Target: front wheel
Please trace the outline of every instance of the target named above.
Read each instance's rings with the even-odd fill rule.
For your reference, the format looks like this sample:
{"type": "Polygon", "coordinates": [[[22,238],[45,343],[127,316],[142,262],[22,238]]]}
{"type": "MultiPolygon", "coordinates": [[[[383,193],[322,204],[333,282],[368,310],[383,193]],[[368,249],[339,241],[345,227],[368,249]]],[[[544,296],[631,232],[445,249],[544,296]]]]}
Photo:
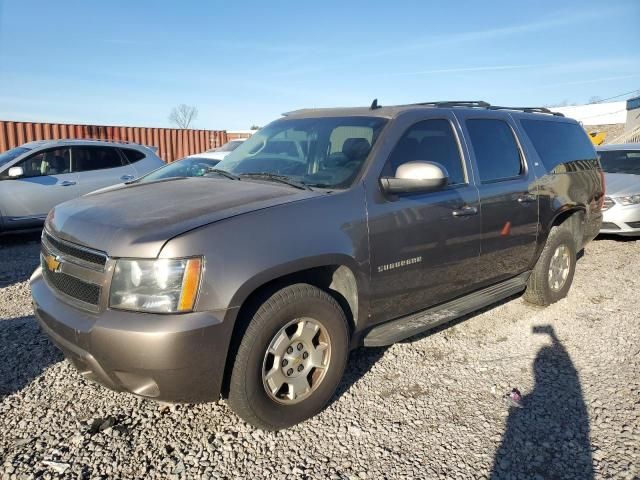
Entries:
{"type": "Polygon", "coordinates": [[[334,393],[342,377],[348,355],[349,338],[346,317],[336,300],[327,293],[313,286],[305,284],[295,284],[282,289],[275,293],[260,306],[250,322],[238,348],[231,376],[228,402],[233,411],[246,421],[259,428],[270,430],[285,428],[310,418],[322,409],[334,393]]]}
{"type": "Polygon", "coordinates": [[[545,246],[529,278],[524,298],[528,302],[542,306],[547,306],[567,296],[574,276],[576,263],[576,249],[574,237],[569,230],[561,226],[554,227],[550,233],[545,246]]]}

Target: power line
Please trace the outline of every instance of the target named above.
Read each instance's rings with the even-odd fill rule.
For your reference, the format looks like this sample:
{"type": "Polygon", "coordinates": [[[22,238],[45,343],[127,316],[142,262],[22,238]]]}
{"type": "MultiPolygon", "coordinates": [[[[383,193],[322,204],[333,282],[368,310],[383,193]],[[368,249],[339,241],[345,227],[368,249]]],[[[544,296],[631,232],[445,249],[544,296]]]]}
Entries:
{"type": "Polygon", "coordinates": [[[598,100],[593,102],[587,103],[587,105],[596,104],[604,102],[610,100],[618,98],[638,92],[640,92],[640,89],[635,89],[635,90],[610,97],[603,99],[598,100]]]}

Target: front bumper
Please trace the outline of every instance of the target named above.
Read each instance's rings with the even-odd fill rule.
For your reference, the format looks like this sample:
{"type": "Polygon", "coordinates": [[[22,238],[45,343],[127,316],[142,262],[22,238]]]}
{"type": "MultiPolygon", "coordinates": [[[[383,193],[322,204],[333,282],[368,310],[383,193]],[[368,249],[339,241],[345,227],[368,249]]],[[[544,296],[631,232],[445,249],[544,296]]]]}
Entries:
{"type": "Polygon", "coordinates": [[[600,233],[612,234],[628,236],[633,236],[640,235],[640,205],[623,206],[617,203],[603,213],[603,222],[600,233]]]}
{"type": "Polygon", "coordinates": [[[200,312],[173,315],[127,312],[108,309],[96,314],[73,307],[62,300],[49,288],[38,268],[32,277],[31,286],[35,313],[40,325],[84,378],[97,382],[115,391],[126,391],[145,397],[168,402],[186,402],[193,403],[219,400],[227,353],[233,321],[223,321],[230,311],[200,312]]]}

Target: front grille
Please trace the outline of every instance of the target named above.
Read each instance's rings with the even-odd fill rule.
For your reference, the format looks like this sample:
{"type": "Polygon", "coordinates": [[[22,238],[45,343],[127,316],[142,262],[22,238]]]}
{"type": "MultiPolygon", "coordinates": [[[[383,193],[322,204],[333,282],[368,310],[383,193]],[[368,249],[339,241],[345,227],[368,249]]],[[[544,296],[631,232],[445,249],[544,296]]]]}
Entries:
{"type": "Polygon", "coordinates": [[[632,228],[640,228],[640,221],[635,221],[637,222],[627,222],[627,225],[632,228]]]}
{"type": "Polygon", "coordinates": [[[81,260],[85,262],[97,265],[103,267],[105,266],[107,259],[106,255],[96,252],[90,251],[81,247],[65,242],[58,240],[47,232],[44,230],[43,235],[46,242],[59,252],[81,260]]]}
{"type": "Polygon", "coordinates": [[[620,230],[620,227],[614,223],[608,222],[603,222],[601,228],[601,229],[608,230],[620,230]]]}
{"type": "Polygon", "coordinates": [[[605,196],[605,197],[602,208],[603,211],[609,209],[615,205],[615,203],[612,199],[611,197],[605,196]]]}
{"type": "Polygon", "coordinates": [[[65,273],[51,271],[46,264],[43,257],[41,257],[42,271],[45,279],[50,286],[70,297],[85,303],[97,306],[99,302],[101,291],[101,287],[81,280],[65,273]]]}

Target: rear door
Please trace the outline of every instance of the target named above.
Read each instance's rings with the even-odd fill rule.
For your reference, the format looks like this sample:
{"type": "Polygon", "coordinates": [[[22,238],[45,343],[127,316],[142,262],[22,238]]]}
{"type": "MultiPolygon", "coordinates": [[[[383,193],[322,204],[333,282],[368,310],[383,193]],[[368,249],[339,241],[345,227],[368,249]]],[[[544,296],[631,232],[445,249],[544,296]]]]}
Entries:
{"type": "Polygon", "coordinates": [[[483,286],[513,277],[528,270],[535,254],[538,229],[538,200],[535,174],[528,164],[516,133],[516,129],[509,116],[500,113],[467,111],[456,112],[469,143],[469,148],[474,164],[474,171],[480,199],[482,232],[481,241],[480,279],[483,286]]]}
{"type": "Polygon", "coordinates": [[[72,163],[73,169],[78,175],[78,190],[80,195],[94,191],[101,188],[125,182],[137,177],[137,172],[120,153],[118,148],[107,146],[79,146],[77,147],[72,147],[72,163]]]}
{"type": "Polygon", "coordinates": [[[0,201],[7,228],[25,228],[42,223],[49,211],[56,205],[79,195],[77,185],[77,175],[71,171],[70,162],[70,149],[66,147],[43,150],[33,154],[12,166],[22,168],[24,173],[20,178],[3,178],[0,182],[0,201]]]}

